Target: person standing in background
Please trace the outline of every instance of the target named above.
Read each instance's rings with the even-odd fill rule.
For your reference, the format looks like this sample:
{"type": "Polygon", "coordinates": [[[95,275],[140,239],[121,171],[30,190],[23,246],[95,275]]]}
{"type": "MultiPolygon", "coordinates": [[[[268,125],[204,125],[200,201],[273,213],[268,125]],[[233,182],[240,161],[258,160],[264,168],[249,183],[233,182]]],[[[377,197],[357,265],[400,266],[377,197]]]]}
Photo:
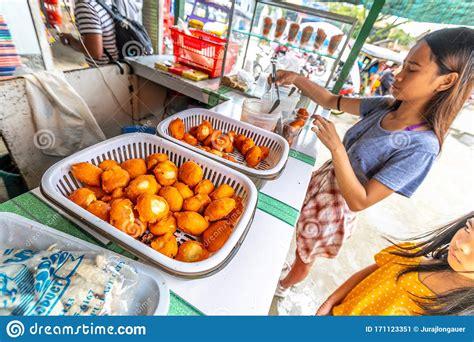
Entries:
{"type": "Polygon", "coordinates": [[[375,89],[375,94],[383,96],[390,95],[392,91],[392,86],[395,81],[394,70],[397,69],[393,67],[393,63],[389,61],[388,63],[387,61],[387,67],[382,73],[380,79],[380,86],[375,89]]]}
{"type": "MultiPolygon", "coordinates": [[[[87,62],[91,66],[98,65],[105,65],[111,62],[119,59],[119,52],[117,47],[116,40],[114,21],[111,15],[95,0],[76,0],[75,7],[75,18],[78,30],[80,35],[80,39],[75,38],[72,34],[68,33],[61,34],[60,39],[63,44],[69,46],[78,51],[83,53],[87,62]]],[[[110,7],[112,4],[112,0],[104,0],[104,3],[110,7]]]]}

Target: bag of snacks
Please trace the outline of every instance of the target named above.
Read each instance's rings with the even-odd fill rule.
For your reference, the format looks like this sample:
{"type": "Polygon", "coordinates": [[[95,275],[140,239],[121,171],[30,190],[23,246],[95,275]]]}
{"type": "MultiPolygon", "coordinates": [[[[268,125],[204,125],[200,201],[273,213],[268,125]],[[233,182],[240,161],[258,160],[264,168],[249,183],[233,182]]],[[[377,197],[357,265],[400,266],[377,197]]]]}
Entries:
{"type": "Polygon", "coordinates": [[[138,281],[138,276],[136,270],[128,265],[125,260],[118,256],[106,253],[69,251],[59,250],[54,245],[46,250],[14,249],[5,249],[0,252],[0,315],[37,316],[62,315],[124,315],[131,314],[132,302],[134,295],[133,291],[138,281]]]}

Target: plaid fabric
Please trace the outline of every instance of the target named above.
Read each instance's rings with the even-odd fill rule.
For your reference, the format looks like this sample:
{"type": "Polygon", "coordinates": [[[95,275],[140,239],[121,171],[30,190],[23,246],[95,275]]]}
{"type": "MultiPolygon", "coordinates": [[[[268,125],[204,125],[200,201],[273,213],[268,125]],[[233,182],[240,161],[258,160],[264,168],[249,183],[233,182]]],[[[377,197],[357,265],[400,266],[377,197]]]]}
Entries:
{"type": "Polygon", "coordinates": [[[323,166],[313,173],[301,212],[297,225],[297,233],[296,237],[297,251],[299,256],[303,262],[308,264],[313,262],[315,257],[320,257],[333,258],[338,255],[344,241],[350,237],[352,230],[355,225],[356,213],[351,211],[348,207],[340,191],[337,183],[333,166],[330,159],[323,166]]]}

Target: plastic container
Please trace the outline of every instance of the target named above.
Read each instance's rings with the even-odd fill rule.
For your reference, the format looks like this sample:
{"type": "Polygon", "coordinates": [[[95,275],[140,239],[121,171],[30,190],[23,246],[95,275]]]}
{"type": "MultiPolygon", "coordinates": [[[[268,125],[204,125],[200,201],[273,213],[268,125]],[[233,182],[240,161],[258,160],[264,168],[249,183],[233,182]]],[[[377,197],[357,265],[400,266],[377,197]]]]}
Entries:
{"type": "Polygon", "coordinates": [[[163,277],[156,269],[112,252],[96,245],[92,244],[36,222],[15,214],[2,212],[0,215],[0,224],[2,228],[2,234],[0,234],[0,251],[9,248],[18,249],[47,250],[51,245],[55,244],[59,249],[67,251],[91,251],[103,253],[116,256],[127,261],[129,265],[136,269],[138,276],[138,282],[136,286],[135,297],[132,301],[131,311],[139,315],[167,315],[169,307],[170,295],[168,287],[163,277]]]}
{"type": "Polygon", "coordinates": [[[292,124],[295,122],[295,117],[291,117],[287,119],[282,121],[281,130],[281,134],[283,137],[288,143],[290,147],[292,146],[294,142],[298,137],[304,126],[296,126],[292,124]]]}
{"type": "Polygon", "coordinates": [[[272,28],[273,24],[272,18],[268,17],[265,17],[263,21],[263,26],[262,35],[266,37],[268,36],[272,28]]]}
{"type": "MultiPolygon", "coordinates": [[[[175,275],[186,277],[198,277],[207,276],[220,270],[228,263],[237,252],[245,237],[252,222],[256,206],[258,193],[252,181],[244,175],[212,160],[159,137],[144,133],[130,133],[113,138],[92,146],[74,154],[56,163],[45,172],[42,178],[40,188],[45,197],[70,214],[139,257],[150,262],[175,275]],[[236,195],[243,198],[244,210],[230,237],[221,249],[203,261],[191,263],[181,262],[167,257],[121,231],[66,198],[71,192],[80,187],[80,183],[73,177],[70,169],[72,164],[80,162],[90,162],[95,165],[106,159],[113,159],[120,163],[130,158],[144,158],[153,153],[165,153],[178,167],[188,160],[193,160],[203,168],[205,178],[210,180],[217,186],[224,183],[228,184],[236,190],[236,195]]],[[[175,234],[179,243],[195,238],[178,230],[175,234]]]]}
{"type": "Polygon", "coordinates": [[[287,22],[285,18],[278,18],[276,22],[276,27],[274,35],[275,40],[276,39],[280,39],[285,31],[287,24],[287,22]]]}
{"type": "Polygon", "coordinates": [[[262,100],[256,99],[245,99],[243,103],[241,116],[241,120],[257,127],[273,132],[279,119],[281,118],[281,104],[273,113],[269,114],[268,112],[275,100],[273,100],[262,98],[262,100]]]}
{"type": "Polygon", "coordinates": [[[291,23],[289,28],[288,37],[287,39],[288,43],[293,43],[295,40],[299,31],[300,25],[297,23],[291,23]]]}
{"type": "MultiPolygon", "coordinates": [[[[188,35],[182,30],[176,27],[170,27],[173,44],[173,53],[176,58],[176,62],[182,63],[204,72],[212,78],[220,76],[224,59],[226,40],[200,30],[190,29],[192,36],[188,35]]],[[[237,43],[231,42],[228,44],[224,74],[229,74],[234,64],[238,54],[239,46],[237,43]]]]}
{"type": "Polygon", "coordinates": [[[272,180],[278,178],[285,166],[289,155],[289,147],[287,142],[280,136],[276,134],[251,125],[205,109],[193,108],[176,114],[164,120],[158,125],[157,130],[159,135],[189,149],[226,165],[250,177],[257,187],[261,188],[266,180],[272,180]],[[204,151],[172,137],[168,129],[170,122],[178,117],[182,119],[185,125],[185,130],[188,131],[192,127],[200,124],[204,120],[210,121],[214,128],[225,133],[230,131],[234,131],[238,134],[243,134],[253,139],[257,146],[265,146],[270,149],[270,153],[266,159],[258,164],[257,168],[252,168],[246,165],[244,157],[240,153],[236,151],[230,154],[238,161],[233,162],[204,151]]]}
{"type": "Polygon", "coordinates": [[[291,88],[285,87],[281,87],[279,88],[280,92],[280,99],[281,103],[280,105],[280,109],[282,113],[281,117],[283,121],[284,120],[290,117],[293,113],[300,99],[300,94],[296,91],[290,96],[288,96],[291,90],[291,88]]]}
{"type": "Polygon", "coordinates": [[[336,51],[341,41],[344,36],[344,34],[339,34],[331,37],[329,43],[327,50],[327,53],[331,55],[336,51]]]}

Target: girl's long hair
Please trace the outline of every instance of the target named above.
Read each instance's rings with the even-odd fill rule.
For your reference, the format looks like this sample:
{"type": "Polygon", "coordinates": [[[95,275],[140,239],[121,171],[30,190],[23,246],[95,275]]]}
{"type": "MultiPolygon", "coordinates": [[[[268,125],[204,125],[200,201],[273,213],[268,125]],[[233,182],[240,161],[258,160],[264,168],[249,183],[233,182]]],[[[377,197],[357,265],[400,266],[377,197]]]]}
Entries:
{"type": "MultiPolygon", "coordinates": [[[[408,266],[398,274],[398,278],[410,272],[455,272],[450,266],[447,261],[450,242],[459,229],[463,229],[467,221],[474,217],[474,211],[432,232],[411,239],[419,242],[410,246],[404,246],[395,244],[399,249],[392,252],[392,254],[408,258],[412,258],[425,257],[430,259],[430,263],[421,263],[417,265],[408,266]]],[[[412,294],[412,296],[422,310],[424,315],[474,315],[474,286],[458,288],[435,296],[423,297],[417,296],[412,294]]]]}
{"type": "MultiPolygon", "coordinates": [[[[445,138],[452,123],[462,108],[464,103],[470,95],[474,84],[474,30],[469,28],[460,27],[454,28],[442,29],[431,33],[422,38],[419,42],[424,40],[430,46],[431,52],[431,57],[436,63],[438,67],[438,75],[445,75],[454,72],[458,73],[459,76],[455,83],[449,89],[435,93],[426,105],[424,109],[425,117],[429,127],[433,130],[438,139],[440,150],[441,151],[445,138]]],[[[390,110],[396,110],[402,102],[398,100],[394,100],[390,106],[390,110]]]]}

